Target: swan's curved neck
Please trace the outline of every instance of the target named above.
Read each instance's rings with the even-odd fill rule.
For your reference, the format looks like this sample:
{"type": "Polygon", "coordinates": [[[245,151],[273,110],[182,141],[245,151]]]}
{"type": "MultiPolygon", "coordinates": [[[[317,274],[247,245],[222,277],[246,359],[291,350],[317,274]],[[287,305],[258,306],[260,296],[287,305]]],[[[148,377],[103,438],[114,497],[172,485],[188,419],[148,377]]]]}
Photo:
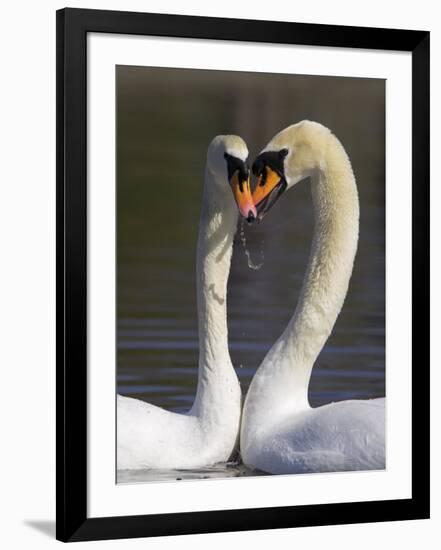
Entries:
{"type": "Polygon", "coordinates": [[[285,407],[296,409],[308,408],[308,385],[314,363],[330,334],[345,299],[351,274],[358,241],[359,207],[357,190],[350,162],[341,144],[333,138],[321,167],[311,177],[311,182],[315,224],[310,256],[297,306],[293,316],[282,334],[265,358],[256,376],[256,383],[251,389],[258,401],[266,401],[266,410],[275,410],[285,407]]]}
{"type": "Polygon", "coordinates": [[[352,271],[358,240],[359,216],[359,206],[356,185],[349,163],[342,162],[346,170],[334,170],[330,167],[315,174],[311,180],[315,225],[310,257],[296,311],[280,339],[281,346],[291,365],[295,365],[293,372],[296,384],[301,390],[306,401],[310,376],[314,362],[327,340],[343,305],[352,271]]]}
{"type": "Polygon", "coordinates": [[[230,268],[234,236],[236,231],[238,215],[233,196],[226,182],[213,182],[214,176],[207,168],[206,172],[197,250],[197,263],[196,268],[197,286],[199,348],[199,372],[197,394],[193,409],[197,414],[213,414],[224,399],[223,392],[232,390],[230,385],[237,384],[237,378],[228,352],[227,305],[227,285],[230,268]]]}

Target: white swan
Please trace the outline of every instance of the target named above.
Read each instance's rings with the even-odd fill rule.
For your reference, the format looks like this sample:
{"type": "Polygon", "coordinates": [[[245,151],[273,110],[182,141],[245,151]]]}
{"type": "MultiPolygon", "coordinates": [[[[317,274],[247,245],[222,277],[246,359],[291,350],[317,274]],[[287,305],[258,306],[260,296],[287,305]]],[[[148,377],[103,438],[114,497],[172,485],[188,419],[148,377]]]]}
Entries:
{"type": "Polygon", "coordinates": [[[311,408],[308,402],[308,386],[313,365],[330,334],[344,301],[347,291],[357,247],[359,223],[359,206],[356,184],[348,156],[337,138],[326,128],[318,123],[303,121],[282,131],[274,137],[254,162],[253,171],[259,178],[253,197],[260,220],[284,191],[306,177],[310,176],[315,218],[315,227],[310,257],[298,303],[294,314],[283,333],[267,354],[252,380],[244,405],[241,432],[241,456],[247,466],[275,474],[354,470],[381,469],[385,468],[384,399],[344,401],[311,408]]]}
{"type": "Polygon", "coordinates": [[[191,410],[185,414],[174,413],[133,398],[117,396],[117,469],[145,469],[155,468],[174,469],[197,468],[228,460],[237,446],[240,425],[241,395],[239,383],[229,355],[226,313],[226,295],[234,235],[236,231],[238,215],[235,199],[242,214],[252,222],[256,214],[249,185],[249,170],[246,163],[248,152],[244,141],[236,136],[216,136],[208,147],[203,198],[197,250],[197,287],[199,342],[200,349],[197,394],[191,410]]]}

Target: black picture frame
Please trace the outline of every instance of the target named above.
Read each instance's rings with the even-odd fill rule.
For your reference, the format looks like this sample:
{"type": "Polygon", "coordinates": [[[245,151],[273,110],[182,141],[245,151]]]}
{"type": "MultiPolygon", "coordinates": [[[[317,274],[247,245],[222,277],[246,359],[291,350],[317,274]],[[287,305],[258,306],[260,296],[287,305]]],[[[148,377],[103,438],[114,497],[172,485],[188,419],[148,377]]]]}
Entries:
{"type": "Polygon", "coordinates": [[[382,29],[279,22],[77,9],[64,9],[57,12],[57,129],[57,318],[57,417],[56,430],[57,473],[56,538],[62,541],[76,541],[309,526],[429,518],[429,39],[429,33],[424,31],[382,29]],[[95,518],[87,518],[87,204],[86,37],[89,32],[258,42],[335,47],[406,51],[412,54],[412,319],[412,499],[396,500],[185,513],[95,518]]]}

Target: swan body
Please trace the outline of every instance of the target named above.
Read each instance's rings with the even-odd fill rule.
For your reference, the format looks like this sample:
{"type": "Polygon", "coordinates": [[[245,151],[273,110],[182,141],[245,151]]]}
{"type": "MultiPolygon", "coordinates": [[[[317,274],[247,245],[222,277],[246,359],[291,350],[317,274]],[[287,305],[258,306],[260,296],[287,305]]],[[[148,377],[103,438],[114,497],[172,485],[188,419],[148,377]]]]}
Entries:
{"type": "Polygon", "coordinates": [[[121,396],[117,396],[117,469],[145,469],[156,468],[179,469],[203,467],[228,460],[237,448],[241,410],[241,392],[237,376],[229,356],[226,311],[227,282],[230,268],[234,235],[237,227],[238,211],[235,201],[244,215],[253,217],[256,212],[251,198],[246,160],[248,153],[245,143],[238,136],[217,136],[211,143],[208,149],[203,200],[197,250],[197,291],[199,344],[200,348],[197,393],[192,408],[185,414],[171,412],[137,399],[121,396]]]}
{"type": "Polygon", "coordinates": [[[282,192],[306,177],[310,176],[315,220],[315,227],[310,256],[297,306],[293,316],[282,334],[267,354],[252,380],[244,405],[241,430],[241,456],[246,466],[275,474],[380,469],[385,468],[384,399],[340,401],[312,409],[308,402],[308,386],[313,365],[331,332],[345,299],[358,243],[359,207],[357,188],[349,159],[338,139],[326,128],[318,123],[304,121],[287,128],[275,136],[255,161],[253,169],[260,179],[254,195],[259,218],[263,217],[282,192]]]}

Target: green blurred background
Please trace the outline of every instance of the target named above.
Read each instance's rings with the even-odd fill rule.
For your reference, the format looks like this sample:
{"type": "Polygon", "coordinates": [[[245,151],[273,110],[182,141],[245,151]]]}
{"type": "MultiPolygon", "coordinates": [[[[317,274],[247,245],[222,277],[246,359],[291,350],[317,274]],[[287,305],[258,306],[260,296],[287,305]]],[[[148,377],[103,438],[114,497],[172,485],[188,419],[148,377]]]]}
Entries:
{"type": "MultiPolygon", "coordinates": [[[[343,143],[352,162],[359,189],[361,214],[360,243],[347,299],[332,335],[317,361],[310,386],[310,399],[312,406],[342,399],[384,396],[385,389],[385,80],[368,79],[118,66],[116,70],[117,115],[117,388],[119,393],[139,398],[176,411],[185,411],[191,406],[196,387],[198,354],[195,273],[195,254],[207,145],[216,134],[238,134],[247,142],[251,161],[278,130],[303,119],[315,120],[329,127],[343,143]]],[[[244,391],[266,352],[284,328],[294,310],[308,256],[312,233],[312,207],[308,180],[284,195],[261,225],[244,229],[253,261],[264,264],[258,272],[250,269],[240,240],[237,235],[229,281],[228,310],[230,352],[244,391]]]]}

